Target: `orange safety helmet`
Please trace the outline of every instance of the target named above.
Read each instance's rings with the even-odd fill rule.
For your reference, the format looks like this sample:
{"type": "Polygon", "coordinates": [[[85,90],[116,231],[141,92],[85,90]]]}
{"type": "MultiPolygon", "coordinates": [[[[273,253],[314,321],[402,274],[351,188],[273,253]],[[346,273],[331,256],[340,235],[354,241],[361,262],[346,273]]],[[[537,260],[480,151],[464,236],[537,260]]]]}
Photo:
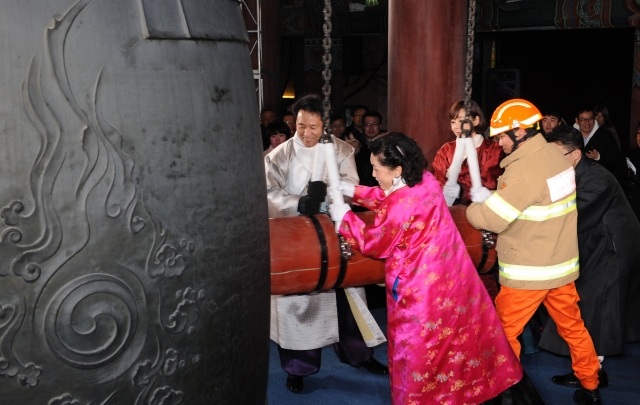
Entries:
{"type": "Polygon", "coordinates": [[[490,136],[494,136],[501,133],[517,128],[521,128],[525,129],[531,127],[543,118],[539,110],[533,104],[526,100],[522,99],[511,99],[498,106],[491,117],[490,126],[490,136]]]}

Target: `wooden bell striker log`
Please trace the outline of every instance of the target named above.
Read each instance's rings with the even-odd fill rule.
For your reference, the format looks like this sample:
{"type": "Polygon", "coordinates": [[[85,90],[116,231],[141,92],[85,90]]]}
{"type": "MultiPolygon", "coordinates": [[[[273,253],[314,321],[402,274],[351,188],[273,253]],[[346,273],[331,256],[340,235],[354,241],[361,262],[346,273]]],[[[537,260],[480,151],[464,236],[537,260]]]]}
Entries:
{"type": "MultiPolygon", "coordinates": [[[[339,239],[330,218],[326,215],[317,215],[312,217],[302,216],[270,219],[271,295],[296,294],[327,290],[340,287],[348,287],[384,283],[384,261],[363,256],[360,252],[352,248],[352,257],[347,260],[342,259],[339,239]]],[[[464,240],[468,253],[479,272],[484,273],[490,271],[496,263],[496,251],[483,242],[483,233],[470,225],[465,216],[466,206],[457,206],[449,207],[454,221],[464,240]]],[[[356,214],[367,223],[374,223],[375,212],[362,212],[356,214]]]]}

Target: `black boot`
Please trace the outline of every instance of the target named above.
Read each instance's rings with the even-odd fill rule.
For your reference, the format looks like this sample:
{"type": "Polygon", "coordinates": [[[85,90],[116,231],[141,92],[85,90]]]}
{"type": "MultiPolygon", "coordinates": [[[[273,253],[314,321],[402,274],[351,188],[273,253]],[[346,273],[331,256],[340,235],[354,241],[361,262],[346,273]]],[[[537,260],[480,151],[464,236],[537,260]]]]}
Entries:
{"type": "Polygon", "coordinates": [[[509,388],[503,392],[497,397],[483,403],[487,405],[545,405],[532,382],[529,378],[526,373],[523,372],[523,377],[520,382],[509,388]]]}
{"type": "Polygon", "coordinates": [[[372,356],[364,363],[360,366],[364,368],[368,371],[374,374],[383,375],[388,375],[389,373],[388,367],[384,365],[379,362],[372,356]]]}
{"type": "MultiPolygon", "coordinates": [[[[580,382],[573,372],[571,373],[552,377],[552,382],[559,385],[577,389],[582,387],[580,382]]],[[[598,373],[599,384],[597,388],[604,388],[608,387],[609,383],[608,376],[605,370],[601,368],[598,373]]]]}
{"type": "Polygon", "coordinates": [[[583,405],[601,405],[602,403],[598,389],[593,390],[589,390],[584,388],[581,388],[575,392],[573,396],[573,399],[576,404],[583,405]]]}
{"type": "Polygon", "coordinates": [[[286,381],[286,386],[289,391],[296,394],[301,392],[304,387],[303,377],[298,375],[289,374],[286,381]]]}

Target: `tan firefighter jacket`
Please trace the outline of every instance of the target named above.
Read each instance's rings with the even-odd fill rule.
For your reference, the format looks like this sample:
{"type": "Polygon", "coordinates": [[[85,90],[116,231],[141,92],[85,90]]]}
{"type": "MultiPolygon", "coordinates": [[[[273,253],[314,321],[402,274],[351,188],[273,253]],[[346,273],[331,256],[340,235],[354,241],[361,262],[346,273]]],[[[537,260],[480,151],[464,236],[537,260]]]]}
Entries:
{"type": "Polygon", "coordinates": [[[577,279],[579,274],[575,174],[574,169],[557,148],[547,143],[541,134],[537,134],[524,143],[500,163],[505,173],[498,179],[496,192],[482,204],[474,203],[467,208],[467,218],[474,227],[491,231],[499,234],[496,248],[498,255],[500,284],[511,288],[537,290],[556,288],[567,284],[577,279]]]}

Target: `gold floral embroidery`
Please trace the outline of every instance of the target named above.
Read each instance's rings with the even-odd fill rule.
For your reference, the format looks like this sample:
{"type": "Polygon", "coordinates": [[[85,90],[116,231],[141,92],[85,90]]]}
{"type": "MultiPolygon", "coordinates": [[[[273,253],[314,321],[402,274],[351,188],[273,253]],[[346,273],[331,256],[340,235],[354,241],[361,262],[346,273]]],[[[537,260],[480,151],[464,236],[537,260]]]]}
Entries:
{"type": "Polygon", "coordinates": [[[441,340],[450,335],[454,332],[453,331],[450,327],[445,327],[441,333],[439,335],[439,340],[441,340]]]}
{"type": "Polygon", "coordinates": [[[422,392],[429,392],[435,389],[436,388],[436,384],[432,382],[430,382],[423,387],[422,392]]]}
{"type": "Polygon", "coordinates": [[[452,392],[457,391],[461,389],[465,386],[465,383],[461,380],[457,380],[452,384],[451,389],[452,392]]]}
{"type": "Polygon", "coordinates": [[[454,345],[458,345],[462,344],[466,342],[469,336],[469,333],[464,333],[466,334],[460,334],[458,338],[452,341],[453,346],[454,345]]]}
{"type": "Polygon", "coordinates": [[[496,366],[496,367],[506,362],[507,360],[506,356],[502,354],[501,354],[497,356],[494,362],[494,366],[496,366]]]}
{"type": "Polygon", "coordinates": [[[428,274],[425,280],[424,284],[431,284],[439,280],[441,276],[434,272],[432,272],[428,274]]]}
{"type": "Polygon", "coordinates": [[[437,288],[441,291],[449,290],[449,291],[453,289],[455,285],[455,283],[453,280],[449,280],[451,281],[448,281],[439,287],[437,288]]]}
{"type": "Polygon", "coordinates": [[[438,354],[439,350],[428,350],[426,355],[422,357],[425,358],[427,360],[425,364],[431,364],[431,362],[435,357],[438,354]]]}

